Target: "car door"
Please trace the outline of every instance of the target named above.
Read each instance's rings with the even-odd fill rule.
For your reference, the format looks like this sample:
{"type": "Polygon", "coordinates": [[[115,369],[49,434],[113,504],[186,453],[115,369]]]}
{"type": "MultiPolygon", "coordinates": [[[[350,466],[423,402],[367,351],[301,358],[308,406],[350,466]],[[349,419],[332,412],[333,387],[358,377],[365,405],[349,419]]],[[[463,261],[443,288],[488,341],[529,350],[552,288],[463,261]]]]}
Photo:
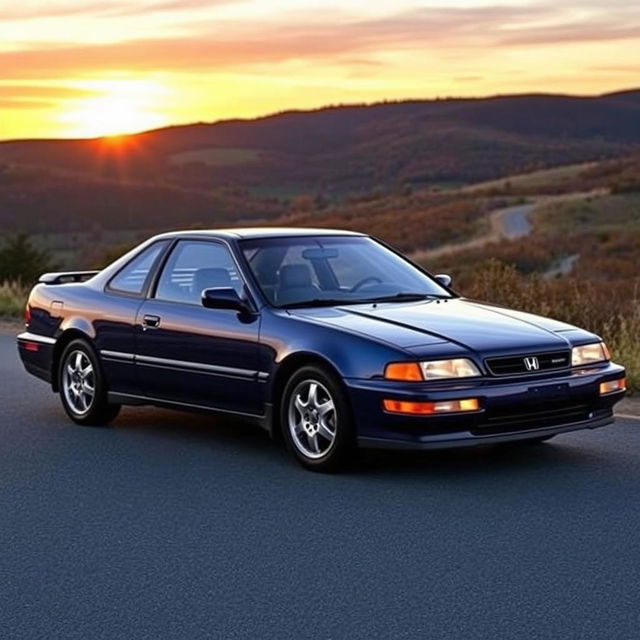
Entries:
{"type": "Polygon", "coordinates": [[[95,344],[100,354],[103,369],[110,391],[137,395],[141,391],[139,387],[134,364],[135,348],[135,328],[138,310],[144,299],[156,268],[169,244],[169,240],[160,240],[153,243],[140,251],[113,276],[102,291],[93,292],[94,299],[88,300],[87,315],[91,315],[95,334],[95,344]]]}
{"type": "Polygon", "coordinates": [[[264,378],[258,370],[258,346],[260,319],[259,313],[240,313],[234,310],[205,308],[201,302],[202,289],[217,287],[233,287],[241,295],[246,295],[244,283],[230,249],[223,243],[218,241],[183,239],[175,244],[159,274],[155,288],[139,309],[136,324],[136,368],[139,381],[145,395],[162,400],[260,415],[264,406],[264,378]]]}

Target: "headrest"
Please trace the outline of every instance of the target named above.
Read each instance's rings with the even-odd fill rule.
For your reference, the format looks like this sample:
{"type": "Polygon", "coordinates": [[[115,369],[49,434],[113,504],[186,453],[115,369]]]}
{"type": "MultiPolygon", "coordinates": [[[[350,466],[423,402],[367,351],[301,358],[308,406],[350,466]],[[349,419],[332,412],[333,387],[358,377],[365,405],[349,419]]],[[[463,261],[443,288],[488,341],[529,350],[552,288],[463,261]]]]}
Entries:
{"type": "Polygon", "coordinates": [[[230,287],[232,286],[230,274],[227,269],[221,268],[201,268],[194,273],[192,290],[199,294],[206,289],[218,287],[230,287]]]}
{"type": "Polygon", "coordinates": [[[279,285],[281,288],[308,287],[312,286],[312,280],[310,267],[304,264],[295,264],[293,265],[286,265],[280,268],[279,273],[279,285]]]}

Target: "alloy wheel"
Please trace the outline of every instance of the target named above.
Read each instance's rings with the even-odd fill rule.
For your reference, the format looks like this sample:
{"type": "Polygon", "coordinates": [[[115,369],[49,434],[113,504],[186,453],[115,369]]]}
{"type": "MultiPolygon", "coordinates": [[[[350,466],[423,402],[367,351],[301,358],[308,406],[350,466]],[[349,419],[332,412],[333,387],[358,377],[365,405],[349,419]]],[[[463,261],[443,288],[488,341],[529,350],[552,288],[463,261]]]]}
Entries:
{"type": "Polygon", "coordinates": [[[64,397],[68,406],[72,412],[78,416],[83,416],[89,412],[94,402],[95,396],[95,374],[93,366],[87,354],[81,350],[72,350],[67,356],[63,365],[62,382],[64,397]]]}
{"type": "Polygon", "coordinates": [[[288,425],[294,446],[306,457],[312,459],[317,459],[326,455],[334,445],[336,439],[337,419],[335,403],[327,387],[318,381],[309,379],[301,382],[295,387],[290,397],[288,411],[288,425]]]}

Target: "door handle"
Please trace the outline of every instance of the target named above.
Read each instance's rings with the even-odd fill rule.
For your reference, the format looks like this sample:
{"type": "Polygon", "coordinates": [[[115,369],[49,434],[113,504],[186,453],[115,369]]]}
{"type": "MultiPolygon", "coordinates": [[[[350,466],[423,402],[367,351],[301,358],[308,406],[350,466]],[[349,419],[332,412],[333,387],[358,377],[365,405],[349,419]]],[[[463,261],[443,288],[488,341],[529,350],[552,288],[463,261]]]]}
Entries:
{"type": "Polygon", "coordinates": [[[144,330],[151,329],[155,329],[159,327],[161,318],[155,315],[144,315],[142,321],[142,329],[144,330]]]}

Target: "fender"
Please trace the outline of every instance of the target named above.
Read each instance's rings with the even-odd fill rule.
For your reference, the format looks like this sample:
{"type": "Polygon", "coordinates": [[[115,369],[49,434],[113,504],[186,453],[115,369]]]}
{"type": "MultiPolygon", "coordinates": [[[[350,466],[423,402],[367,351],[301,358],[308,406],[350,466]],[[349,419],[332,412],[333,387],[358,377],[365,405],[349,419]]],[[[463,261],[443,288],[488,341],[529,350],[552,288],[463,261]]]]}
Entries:
{"type": "Polygon", "coordinates": [[[64,318],[58,329],[56,337],[60,339],[64,333],[70,330],[75,330],[82,333],[92,340],[96,339],[96,333],[92,323],[84,317],[75,315],[64,318]]]}

